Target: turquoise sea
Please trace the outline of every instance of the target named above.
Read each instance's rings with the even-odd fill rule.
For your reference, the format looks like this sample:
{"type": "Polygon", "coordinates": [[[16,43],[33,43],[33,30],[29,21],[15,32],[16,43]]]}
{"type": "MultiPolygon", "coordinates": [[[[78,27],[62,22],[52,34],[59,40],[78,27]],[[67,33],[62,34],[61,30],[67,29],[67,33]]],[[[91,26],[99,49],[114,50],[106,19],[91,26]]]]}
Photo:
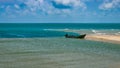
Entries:
{"type": "Polygon", "coordinates": [[[111,43],[105,42],[96,41],[81,39],[73,39],[65,38],[64,36],[66,33],[71,34],[85,34],[83,33],[90,34],[94,34],[98,33],[99,34],[103,34],[120,35],[120,24],[118,23],[104,23],[100,24],[92,23],[88,23],[82,24],[78,23],[72,24],[74,23],[43,23],[35,23],[37,24],[29,23],[18,24],[14,23],[1,23],[0,26],[0,68],[120,68],[120,44],[111,43]]]}
{"type": "Polygon", "coordinates": [[[31,38],[36,37],[61,37],[65,35],[65,34],[69,32],[70,33],[74,34],[74,32],[77,33],[75,32],[79,33],[77,32],[83,33],[81,32],[86,33],[107,33],[116,34],[120,34],[120,23],[104,23],[100,24],[96,23],[84,23],[86,24],[82,23],[83,24],[79,23],[35,23],[37,24],[31,23],[21,23],[23,24],[19,23],[0,23],[0,38],[29,38],[33,37],[31,38]]]}

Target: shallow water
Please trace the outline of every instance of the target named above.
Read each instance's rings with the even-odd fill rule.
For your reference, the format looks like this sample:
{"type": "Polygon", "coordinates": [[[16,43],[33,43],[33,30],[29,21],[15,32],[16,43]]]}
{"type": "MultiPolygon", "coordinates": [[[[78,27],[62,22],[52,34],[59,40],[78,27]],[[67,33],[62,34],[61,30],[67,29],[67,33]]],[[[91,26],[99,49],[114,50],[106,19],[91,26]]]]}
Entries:
{"type": "Polygon", "coordinates": [[[10,39],[4,38],[0,39],[0,67],[3,68],[115,68],[120,67],[120,45],[118,44],[114,44],[102,42],[93,41],[77,39],[68,39],[61,37],[58,37],[54,38],[18,38],[8,38],[10,39]]]}

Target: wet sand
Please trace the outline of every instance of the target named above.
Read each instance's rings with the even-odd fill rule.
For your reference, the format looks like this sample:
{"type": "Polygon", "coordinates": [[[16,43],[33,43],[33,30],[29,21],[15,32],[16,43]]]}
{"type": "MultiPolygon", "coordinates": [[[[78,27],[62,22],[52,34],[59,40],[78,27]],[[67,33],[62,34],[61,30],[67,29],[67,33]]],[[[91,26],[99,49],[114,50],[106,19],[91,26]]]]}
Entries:
{"type": "Polygon", "coordinates": [[[112,43],[120,44],[120,35],[108,35],[96,34],[89,34],[91,35],[87,35],[85,39],[90,40],[99,41],[112,43]]]}

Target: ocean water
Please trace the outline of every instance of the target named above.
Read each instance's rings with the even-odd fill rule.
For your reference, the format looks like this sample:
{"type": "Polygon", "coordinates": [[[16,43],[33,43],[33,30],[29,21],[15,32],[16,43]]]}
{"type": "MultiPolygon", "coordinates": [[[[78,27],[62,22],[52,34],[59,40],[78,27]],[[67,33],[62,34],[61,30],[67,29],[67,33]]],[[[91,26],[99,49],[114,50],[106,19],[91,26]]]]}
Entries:
{"type": "Polygon", "coordinates": [[[8,23],[4,24],[0,24],[0,68],[120,68],[120,44],[111,43],[96,41],[81,39],[74,39],[64,38],[64,36],[66,33],[73,34],[85,34],[83,33],[90,34],[105,34],[120,35],[120,24],[104,24],[106,23],[100,24],[77,24],[79,23],[74,24],[70,23],[58,24],[54,23],[38,24],[29,23],[31,24],[17,24],[8,23]]]}
{"type": "Polygon", "coordinates": [[[37,24],[31,23],[21,23],[23,24],[19,23],[21,24],[17,23],[0,23],[0,38],[24,38],[39,37],[59,37],[63,36],[67,33],[72,34],[79,33],[77,32],[82,33],[105,33],[116,34],[120,34],[120,24],[118,23],[108,23],[110,24],[106,23],[99,24],[97,23],[87,23],[83,24],[77,23],[73,24],[75,23],[35,23],[37,24]]]}

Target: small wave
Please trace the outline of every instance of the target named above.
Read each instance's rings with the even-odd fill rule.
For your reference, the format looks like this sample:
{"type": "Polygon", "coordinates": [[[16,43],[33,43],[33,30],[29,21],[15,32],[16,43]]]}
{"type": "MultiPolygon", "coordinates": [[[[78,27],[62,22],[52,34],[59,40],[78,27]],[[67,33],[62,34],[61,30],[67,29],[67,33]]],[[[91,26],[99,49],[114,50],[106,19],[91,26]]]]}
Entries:
{"type": "Polygon", "coordinates": [[[54,29],[42,29],[46,31],[47,30],[56,30],[54,29]]]}
{"type": "Polygon", "coordinates": [[[120,35],[120,32],[116,32],[118,33],[115,33],[115,35],[120,35]]]}
{"type": "Polygon", "coordinates": [[[98,33],[98,31],[96,30],[92,30],[93,33],[98,33]]]}
{"type": "Polygon", "coordinates": [[[70,30],[67,28],[63,29],[44,29],[42,30],[49,31],[61,31],[70,30]]]}
{"type": "Polygon", "coordinates": [[[106,33],[101,33],[101,32],[96,30],[92,30],[93,33],[101,35],[106,35],[106,33]]]}
{"type": "Polygon", "coordinates": [[[11,35],[19,37],[26,37],[24,35],[18,34],[9,33],[9,35],[11,35]]]}

